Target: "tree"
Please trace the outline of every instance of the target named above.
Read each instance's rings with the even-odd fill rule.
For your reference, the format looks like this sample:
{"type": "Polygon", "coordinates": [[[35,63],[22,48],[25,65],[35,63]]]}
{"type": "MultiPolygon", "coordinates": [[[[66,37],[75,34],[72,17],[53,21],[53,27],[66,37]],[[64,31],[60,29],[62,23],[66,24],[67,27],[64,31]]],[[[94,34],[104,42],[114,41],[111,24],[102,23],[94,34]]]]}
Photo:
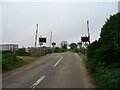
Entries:
{"type": "Polygon", "coordinates": [[[77,48],[77,44],[76,43],[72,43],[69,45],[71,49],[76,49],[77,48]]]}
{"type": "Polygon", "coordinates": [[[99,40],[94,42],[88,46],[87,55],[88,58],[93,58],[98,61],[104,62],[107,64],[105,65],[110,65],[111,63],[115,63],[120,62],[120,24],[119,26],[120,20],[120,15],[119,13],[117,14],[109,17],[111,18],[107,19],[107,20],[101,29],[101,31],[99,40]]]}
{"type": "Polygon", "coordinates": [[[119,13],[112,16],[108,19],[107,20],[103,26],[101,30],[100,36],[99,40],[92,43],[87,47],[87,59],[85,61],[86,64],[91,73],[94,78],[94,81],[97,86],[101,88],[119,88],[120,86],[120,78],[119,74],[120,70],[120,24],[120,13],[119,13]]]}
{"type": "Polygon", "coordinates": [[[96,51],[100,46],[100,44],[97,40],[95,41],[87,47],[87,57],[90,58],[94,58],[95,53],[96,55],[96,51]]]}
{"type": "Polygon", "coordinates": [[[79,51],[78,47],[77,49],[77,44],[76,43],[72,43],[69,45],[72,52],[78,53],[79,51]]]}
{"type": "MultiPolygon", "coordinates": [[[[101,53],[104,52],[106,53],[106,56],[102,58],[104,59],[106,63],[119,62],[120,62],[120,24],[119,26],[120,22],[120,13],[117,14],[109,17],[111,18],[107,19],[106,23],[104,24],[101,30],[101,32],[100,36],[101,36],[99,40],[99,41],[101,44],[101,49],[104,48],[103,52],[102,50],[101,53]]],[[[102,56],[98,57],[101,58],[101,57],[102,56]]]]}

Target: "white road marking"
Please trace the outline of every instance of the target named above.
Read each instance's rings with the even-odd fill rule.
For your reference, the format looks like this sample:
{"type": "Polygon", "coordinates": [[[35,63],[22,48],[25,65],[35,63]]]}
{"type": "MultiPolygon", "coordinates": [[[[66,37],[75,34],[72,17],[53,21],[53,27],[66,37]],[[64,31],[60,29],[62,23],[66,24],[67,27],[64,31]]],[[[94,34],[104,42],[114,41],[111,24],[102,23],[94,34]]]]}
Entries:
{"type": "Polygon", "coordinates": [[[32,86],[32,88],[34,88],[46,77],[44,76],[43,76],[35,82],[32,86]]]}
{"type": "Polygon", "coordinates": [[[57,63],[53,66],[56,67],[58,63],[62,60],[63,56],[57,61],[57,63]]]}

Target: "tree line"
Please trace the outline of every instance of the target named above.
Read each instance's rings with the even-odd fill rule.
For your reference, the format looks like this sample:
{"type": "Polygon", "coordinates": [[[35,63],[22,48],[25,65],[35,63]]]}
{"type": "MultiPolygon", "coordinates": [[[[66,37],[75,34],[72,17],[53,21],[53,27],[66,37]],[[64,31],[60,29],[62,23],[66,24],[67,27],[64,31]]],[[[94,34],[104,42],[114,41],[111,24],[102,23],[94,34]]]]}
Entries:
{"type": "Polygon", "coordinates": [[[97,85],[98,87],[103,88],[120,88],[120,13],[118,13],[116,14],[112,16],[111,15],[109,19],[107,19],[105,23],[101,29],[100,38],[92,43],[87,47],[87,58],[85,60],[86,65],[90,72],[90,73],[94,78],[94,79],[93,83],[97,85]]]}

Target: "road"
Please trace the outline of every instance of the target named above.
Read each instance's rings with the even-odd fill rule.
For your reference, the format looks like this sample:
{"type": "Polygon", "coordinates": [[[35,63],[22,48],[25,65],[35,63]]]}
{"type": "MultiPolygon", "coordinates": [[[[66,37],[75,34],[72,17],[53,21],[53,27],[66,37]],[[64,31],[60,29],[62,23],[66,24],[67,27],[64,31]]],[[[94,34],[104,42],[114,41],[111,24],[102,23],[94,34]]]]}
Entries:
{"type": "Polygon", "coordinates": [[[3,82],[3,88],[88,88],[88,83],[83,72],[82,73],[82,69],[80,65],[80,57],[78,55],[71,52],[64,52],[66,53],[57,54],[53,54],[43,60],[41,60],[37,63],[23,70],[13,74],[3,79],[2,84],[3,82]]]}

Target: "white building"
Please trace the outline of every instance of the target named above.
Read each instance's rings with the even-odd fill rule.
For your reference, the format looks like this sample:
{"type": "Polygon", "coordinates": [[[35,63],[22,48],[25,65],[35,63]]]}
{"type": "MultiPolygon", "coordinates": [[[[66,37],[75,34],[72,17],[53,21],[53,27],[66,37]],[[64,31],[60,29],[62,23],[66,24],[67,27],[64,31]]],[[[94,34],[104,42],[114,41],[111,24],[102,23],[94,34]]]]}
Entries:
{"type": "Polygon", "coordinates": [[[120,13],[120,0],[118,3],[118,13],[120,13]]]}
{"type": "Polygon", "coordinates": [[[18,44],[1,44],[0,46],[0,50],[3,51],[8,51],[15,52],[18,48],[18,44]]]}

